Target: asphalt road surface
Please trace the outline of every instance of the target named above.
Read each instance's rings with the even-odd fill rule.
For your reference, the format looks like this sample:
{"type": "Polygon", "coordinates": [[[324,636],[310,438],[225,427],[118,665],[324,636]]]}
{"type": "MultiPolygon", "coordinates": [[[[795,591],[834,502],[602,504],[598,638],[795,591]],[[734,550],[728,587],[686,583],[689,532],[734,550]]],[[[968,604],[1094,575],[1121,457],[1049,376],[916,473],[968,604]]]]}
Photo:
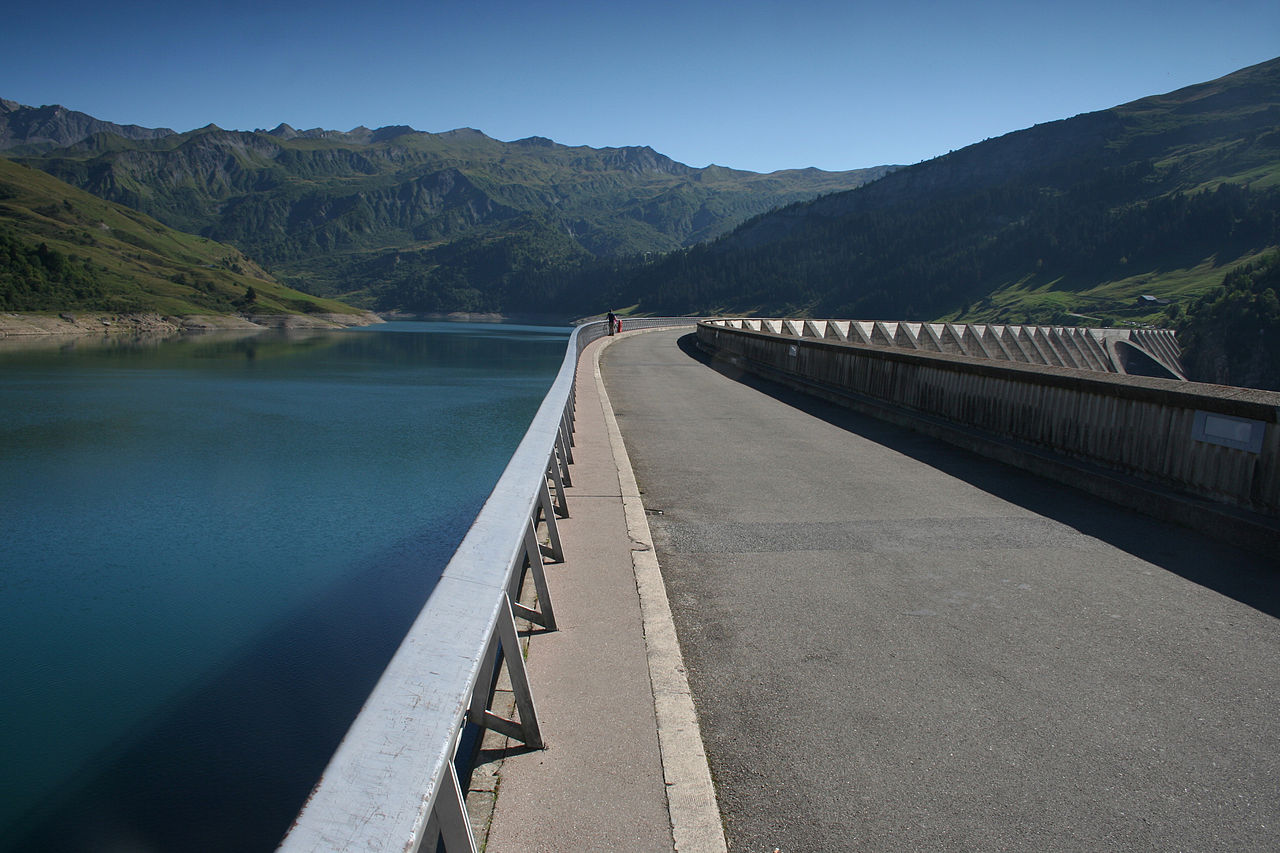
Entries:
{"type": "Polygon", "coordinates": [[[756,380],[723,375],[695,354],[686,329],[629,336],[605,352],[602,370],[645,501],[688,668],[731,851],[1106,850],[1276,851],[1280,845],[1280,566],[917,435],[756,380]]]}

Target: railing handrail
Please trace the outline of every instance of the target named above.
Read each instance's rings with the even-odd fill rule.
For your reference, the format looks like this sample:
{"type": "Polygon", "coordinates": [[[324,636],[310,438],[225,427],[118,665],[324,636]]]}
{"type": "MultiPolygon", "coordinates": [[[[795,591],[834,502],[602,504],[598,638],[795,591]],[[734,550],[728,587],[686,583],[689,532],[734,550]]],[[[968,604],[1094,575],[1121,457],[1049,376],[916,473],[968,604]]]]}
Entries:
{"type": "MultiPolygon", "coordinates": [[[[571,333],[562,365],[530,425],[490,495],[455,552],[432,593],[335,752],[279,849],[283,853],[307,851],[390,850],[416,851],[439,830],[450,848],[471,839],[452,762],[467,719],[511,726],[477,705],[477,696],[487,693],[502,637],[514,638],[514,630],[502,631],[510,623],[513,603],[509,596],[527,562],[538,573],[542,571],[538,545],[530,545],[529,531],[541,515],[550,528],[555,525],[548,494],[548,474],[559,471],[568,447],[578,357],[588,343],[606,334],[604,321],[581,324],[571,333]]],[[[626,329],[696,323],[694,318],[623,319],[626,329]]],[[[508,656],[507,666],[523,666],[508,656]]]]}

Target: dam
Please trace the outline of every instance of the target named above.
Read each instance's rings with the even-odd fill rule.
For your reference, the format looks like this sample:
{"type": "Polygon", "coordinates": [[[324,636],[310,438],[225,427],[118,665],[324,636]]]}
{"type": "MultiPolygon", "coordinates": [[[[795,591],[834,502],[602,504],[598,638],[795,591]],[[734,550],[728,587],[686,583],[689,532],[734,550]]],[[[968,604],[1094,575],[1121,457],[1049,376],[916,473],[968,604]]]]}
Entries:
{"type": "MultiPolygon", "coordinates": [[[[1144,404],[1191,406],[1173,420],[1231,470],[1260,477],[1235,493],[1185,476],[1163,478],[1066,453],[1055,465],[1088,468],[1170,503],[1215,513],[1238,537],[1231,543],[1117,504],[944,437],[860,412],[895,396],[882,379],[876,395],[787,367],[823,361],[781,335],[764,332],[722,347],[725,328],[707,324],[625,334],[580,348],[600,361],[597,395],[583,391],[595,374],[571,353],[578,384],[556,381],[519,497],[503,534],[482,515],[460,554],[470,571],[489,542],[503,539],[488,586],[500,600],[475,636],[470,684],[450,690],[425,678],[430,658],[388,674],[372,696],[373,728],[354,728],[281,849],[351,849],[363,838],[412,850],[441,837],[447,849],[468,849],[482,836],[489,849],[953,849],[1130,847],[1265,850],[1276,844],[1277,677],[1272,662],[1280,648],[1275,552],[1256,547],[1275,528],[1270,489],[1279,394],[1225,390],[1151,376],[1126,379],[1144,404]],[[466,724],[486,726],[508,741],[481,751],[501,758],[499,789],[466,788],[450,757],[466,724]],[[647,563],[659,564],[681,657],[650,643],[647,563]],[[494,651],[525,644],[509,680],[513,713],[496,708],[494,651]],[[669,710],[685,695],[696,711],[697,743],[673,746],[669,710]],[[404,737],[406,723],[433,717],[447,719],[432,740],[404,737]],[[569,581],[613,583],[614,594],[574,598],[569,581]],[[401,717],[378,695],[388,684],[417,712],[401,717]],[[537,601],[516,607],[521,574],[531,576],[537,601]],[[1204,427],[1211,416],[1250,422],[1238,431],[1204,427]],[[507,623],[506,609],[535,617],[525,631],[507,623]],[[612,417],[625,450],[599,440],[612,417]],[[394,803],[400,762],[416,763],[394,803]],[[492,811],[464,819],[467,807],[496,798],[492,811]],[[658,678],[672,670],[687,674],[687,689],[658,678]],[[594,506],[615,501],[614,519],[599,521],[594,506]],[[709,826],[702,776],[714,780],[709,826]]],[[[989,377],[990,367],[955,355],[908,353],[915,368],[893,357],[885,373],[850,365],[844,376],[922,376],[924,367],[989,377]]],[[[1017,367],[1057,390],[1096,381],[1074,367],[1017,367]]],[[[918,410],[910,417],[972,440],[979,428],[918,410]]],[[[991,434],[977,437],[1005,449],[1031,440],[991,434]]],[[[857,358],[886,360],[869,347],[848,343],[857,358]]],[[[1047,447],[1014,447],[1043,460],[1047,447]]]]}

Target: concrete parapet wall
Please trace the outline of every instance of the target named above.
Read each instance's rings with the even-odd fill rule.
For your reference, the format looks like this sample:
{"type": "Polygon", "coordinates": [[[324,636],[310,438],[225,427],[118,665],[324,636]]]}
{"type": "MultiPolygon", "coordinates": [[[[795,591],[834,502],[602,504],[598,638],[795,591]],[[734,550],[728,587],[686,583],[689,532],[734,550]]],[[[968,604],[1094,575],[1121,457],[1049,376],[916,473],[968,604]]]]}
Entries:
{"type": "Polygon", "coordinates": [[[1000,362],[938,352],[925,352],[763,332],[704,323],[697,328],[700,347],[749,370],[881,416],[900,421],[892,412],[932,426],[925,432],[958,431],[985,438],[1045,456],[1050,468],[1054,457],[1091,466],[1103,475],[1111,471],[1179,494],[1264,516],[1269,524],[1280,517],[1280,393],[1033,364],[1000,362]]]}
{"type": "Polygon", "coordinates": [[[814,338],[919,351],[957,354],[978,358],[1094,370],[1104,372],[1185,379],[1175,332],[1165,329],[1080,328],[1068,326],[1044,326],[795,319],[718,318],[708,322],[721,327],[751,329],[795,337],[814,338]]]}

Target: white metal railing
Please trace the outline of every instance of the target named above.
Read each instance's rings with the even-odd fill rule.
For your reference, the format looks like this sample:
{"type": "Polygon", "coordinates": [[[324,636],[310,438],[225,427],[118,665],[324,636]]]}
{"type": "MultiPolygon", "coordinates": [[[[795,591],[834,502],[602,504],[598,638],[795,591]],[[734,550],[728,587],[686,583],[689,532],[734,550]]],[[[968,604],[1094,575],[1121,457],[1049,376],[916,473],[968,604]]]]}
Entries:
{"type": "MultiPolygon", "coordinates": [[[[494,729],[537,749],[544,745],[513,619],[517,615],[554,630],[555,619],[543,572],[543,559],[564,560],[555,517],[569,514],[564,490],[571,482],[576,366],[586,344],[608,333],[603,321],[581,325],[571,334],[562,366],[517,450],[444,571],[441,578],[327,766],[280,847],[280,852],[373,850],[434,851],[439,839],[450,853],[476,850],[453,760],[466,722],[494,729]],[[497,666],[505,663],[512,684],[519,719],[501,718],[488,707],[497,666]],[[539,610],[530,610],[517,601],[527,567],[536,585],[539,610]],[[540,542],[543,530],[550,545],[540,542]]],[[[693,318],[624,319],[624,330],[696,324],[693,318]]]]}

